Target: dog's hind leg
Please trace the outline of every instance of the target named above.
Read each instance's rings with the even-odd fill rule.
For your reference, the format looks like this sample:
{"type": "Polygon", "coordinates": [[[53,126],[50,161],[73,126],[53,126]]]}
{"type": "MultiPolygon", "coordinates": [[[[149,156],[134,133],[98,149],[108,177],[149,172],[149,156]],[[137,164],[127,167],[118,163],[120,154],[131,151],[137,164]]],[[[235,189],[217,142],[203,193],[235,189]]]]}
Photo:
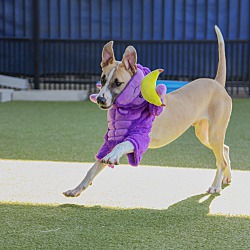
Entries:
{"type": "Polygon", "coordinates": [[[221,132],[220,134],[217,129],[214,129],[215,131],[214,130],[209,128],[209,124],[208,121],[204,119],[200,121],[195,124],[195,134],[202,144],[211,149],[215,155],[216,161],[217,170],[216,175],[214,181],[212,185],[207,192],[212,193],[216,193],[220,192],[221,188],[221,182],[224,184],[229,184],[231,181],[231,169],[229,155],[229,147],[224,144],[223,145],[225,133],[221,132]]]}
{"type": "Polygon", "coordinates": [[[75,188],[71,190],[69,190],[63,193],[66,197],[76,197],[80,195],[88,186],[92,184],[92,182],[96,175],[102,171],[105,168],[106,164],[105,164],[100,161],[96,161],[94,165],[92,167],[88,172],[87,174],[80,184],[75,188]]]}
{"type": "Polygon", "coordinates": [[[222,128],[218,126],[214,126],[209,128],[209,143],[214,154],[216,159],[216,166],[217,168],[216,175],[211,187],[208,190],[209,193],[219,193],[221,190],[221,185],[224,178],[224,175],[228,177],[225,178],[229,178],[229,174],[231,180],[231,175],[229,163],[227,160],[227,156],[229,160],[229,155],[225,156],[225,151],[224,140],[225,136],[226,128],[222,128]]]}
{"type": "Polygon", "coordinates": [[[209,128],[209,124],[207,120],[204,120],[206,119],[200,121],[195,124],[195,133],[197,137],[203,145],[204,145],[213,151],[216,158],[217,171],[216,174],[214,181],[212,185],[207,192],[212,193],[216,193],[220,192],[221,188],[221,182],[224,184],[229,184],[231,181],[231,169],[229,155],[229,147],[224,144],[224,140],[225,132],[222,132],[222,130],[220,134],[217,129],[214,129],[215,131],[214,130],[209,128]]]}
{"type": "Polygon", "coordinates": [[[195,133],[196,137],[200,140],[201,143],[210,149],[211,149],[211,147],[209,143],[209,139],[208,134],[209,125],[208,121],[204,119],[205,120],[201,120],[198,122],[196,122],[195,127],[195,133]]]}
{"type": "Polygon", "coordinates": [[[228,146],[224,144],[224,155],[227,162],[227,166],[224,172],[224,175],[222,183],[225,184],[229,184],[231,181],[231,164],[229,156],[229,148],[228,146]]]}

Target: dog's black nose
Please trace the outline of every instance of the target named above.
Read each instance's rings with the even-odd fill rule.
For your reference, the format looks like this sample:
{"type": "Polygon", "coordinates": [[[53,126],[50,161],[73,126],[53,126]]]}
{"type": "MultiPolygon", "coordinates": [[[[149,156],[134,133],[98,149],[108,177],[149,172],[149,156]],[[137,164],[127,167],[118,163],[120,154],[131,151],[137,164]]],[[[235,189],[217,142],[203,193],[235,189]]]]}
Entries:
{"type": "Polygon", "coordinates": [[[104,97],[98,96],[97,99],[97,103],[100,105],[104,105],[106,102],[106,98],[104,97]]]}

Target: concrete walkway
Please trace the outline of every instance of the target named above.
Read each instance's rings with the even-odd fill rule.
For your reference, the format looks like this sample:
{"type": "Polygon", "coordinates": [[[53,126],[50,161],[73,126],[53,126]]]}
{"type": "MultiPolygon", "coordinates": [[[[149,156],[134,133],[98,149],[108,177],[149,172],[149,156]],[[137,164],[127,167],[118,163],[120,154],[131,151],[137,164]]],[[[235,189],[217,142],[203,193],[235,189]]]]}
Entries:
{"type": "MultiPolygon", "coordinates": [[[[107,168],[97,176],[92,185],[77,198],[67,198],[62,195],[62,192],[75,187],[85,175],[91,166],[91,163],[77,163],[55,162],[3,160],[0,160],[0,203],[12,202],[23,203],[48,204],[56,205],[61,204],[77,204],[87,206],[100,206],[116,208],[137,208],[160,209],[166,209],[170,206],[188,198],[205,192],[214,178],[215,170],[180,168],[165,167],[141,166],[136,168],[128,166],[117,166],[113,169],[107,168]]],[[[250,216],[250,197],[249,193],[250,177],[250,172],[246,171],[233,171],[233,180],[231,185],[223,189],[220,196],[215,197],[210,205],[210,214],[250,216]]]]}

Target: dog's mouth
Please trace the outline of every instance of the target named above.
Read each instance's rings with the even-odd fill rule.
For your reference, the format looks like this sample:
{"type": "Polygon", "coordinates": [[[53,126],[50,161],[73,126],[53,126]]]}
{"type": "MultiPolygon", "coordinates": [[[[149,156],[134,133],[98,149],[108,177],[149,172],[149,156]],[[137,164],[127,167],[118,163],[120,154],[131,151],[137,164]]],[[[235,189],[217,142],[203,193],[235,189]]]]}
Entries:
{"type": "Polygon", "coordinates": [[[100,105],[99,106],[101,109],[106,110],[110,108],[111,108],[112,105],[108,106],[104,106],[100,105]]]}
{"type": "Polygon", "coordinates": [[[111,108],[113,106],[115,99],[111,99],[113,100],[105,103],[106,104],[100,104],[102,103],[98,104],[101,109],[103,110],[107,110],[111,108]]]}

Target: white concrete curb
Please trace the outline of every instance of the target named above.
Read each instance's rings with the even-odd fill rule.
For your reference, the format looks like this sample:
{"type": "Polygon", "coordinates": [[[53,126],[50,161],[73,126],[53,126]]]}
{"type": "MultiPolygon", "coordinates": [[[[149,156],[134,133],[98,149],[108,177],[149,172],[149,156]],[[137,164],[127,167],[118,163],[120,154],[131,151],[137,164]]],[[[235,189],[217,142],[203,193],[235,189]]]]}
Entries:
{"type": "MultiPolygon", "coordinates": [[[[107,168],[97,176],[92,185],[77,198],[67,198],[62,195],[62,192],[75,187],[80,182],[87,172],[91,165],[90,163],[45,162],[39,161],[30,161],[0,160],[0,202],[4,203],[9,202],[45,204],[50,204],[54,205],[63,204],[75,204],[87,206],[94,206],[99,205],[104,207],[123,208],[129,209],[133,208],[166,209],[170,206],[178,203],[193,196],[203,194],[204,195],[200,202],[201,203],[211,195],[204,194],[213,179],[215,174],[215,170],[182,168],[141,166],[137,167],[123,166],[117,166],[113,169],[107,168]]],[[[209,206],[209,214],[250,216],[250,203],[249,188],[250,171],[233,171],[233,181],[231,185],[223,189],[220,196],[214,196],[214,198],[209,206]]]]}
{"type": "Polygon", "coordinates": [[[14,92],[14,90],[10,89],[0,89],[0,102],[8,102],[12,100],[12,96],[14,92]]]}
{"type": "Polygon", "coordinates": [[[13,94],[12,100],[15,101],[83,101],[87,99],[88,97],[88,91],[86,90],[29,90],[25,91],[15,91],[13,94]]]}

